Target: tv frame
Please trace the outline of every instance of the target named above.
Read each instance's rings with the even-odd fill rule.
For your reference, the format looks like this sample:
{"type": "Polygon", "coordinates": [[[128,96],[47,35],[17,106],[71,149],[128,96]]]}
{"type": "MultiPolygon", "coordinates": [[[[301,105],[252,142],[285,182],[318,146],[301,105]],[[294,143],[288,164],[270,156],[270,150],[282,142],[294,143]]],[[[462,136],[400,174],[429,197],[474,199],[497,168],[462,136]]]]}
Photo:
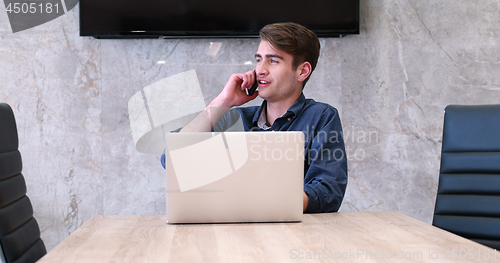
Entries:
{"type": "MultiPolygon", "coordinates": [[[[90,36],[99,39],[156,39],[160,38],[167,39],[179,39],[214,38],[259,38],[259,30],[253,31],[82,31],[81,27],[82,19],[82,14],[81,2],[86,0],[80,0],[79,19],[80,29],[79,27],[80,36],[90,36]]],[[[355,0],[356,8],[356,28],[337,30],[320,30],[310,29],[314,32],[321,38],[340,38],[349,35],[355,35],[360,33],[360,0],[355,0]]],[[[282,21],[285,22],[294,22],[292,21],[282,21]]]]}

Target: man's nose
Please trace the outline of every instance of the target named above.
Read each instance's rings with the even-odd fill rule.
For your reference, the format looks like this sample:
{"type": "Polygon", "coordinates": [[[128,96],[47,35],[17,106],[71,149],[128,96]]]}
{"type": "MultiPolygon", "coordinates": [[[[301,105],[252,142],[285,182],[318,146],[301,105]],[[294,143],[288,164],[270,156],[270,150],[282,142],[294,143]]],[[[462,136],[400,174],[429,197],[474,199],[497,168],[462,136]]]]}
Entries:
{"type": "Polygon", "coordinates": [[[257,67],[256,65],[255,71],[257,75],[257,77],[264,75],[267,75],[268,74],[268,70],[266,66],[264,64],[266,63],[259,63],[258,65],[257,63],[257,67]]]}

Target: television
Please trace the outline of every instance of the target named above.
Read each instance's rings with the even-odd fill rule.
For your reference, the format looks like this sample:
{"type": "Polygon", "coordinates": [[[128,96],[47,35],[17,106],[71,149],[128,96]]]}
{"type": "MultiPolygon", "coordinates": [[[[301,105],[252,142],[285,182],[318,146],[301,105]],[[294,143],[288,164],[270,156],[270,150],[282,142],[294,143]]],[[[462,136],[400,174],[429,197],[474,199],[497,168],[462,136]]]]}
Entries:
{"type": "Polygon", "coordinates": [[[259,30],[267,24],[278,22],[295,22],[305,26],[313,31],[320,37],[341,37],[348,34],[359,34],[359,0],[255,0],[251,1],[233,0],[107,0],[80,0],[80,36],[92,36],[96,38],[198,38],[238,37],[258,37],[259,30]]]}

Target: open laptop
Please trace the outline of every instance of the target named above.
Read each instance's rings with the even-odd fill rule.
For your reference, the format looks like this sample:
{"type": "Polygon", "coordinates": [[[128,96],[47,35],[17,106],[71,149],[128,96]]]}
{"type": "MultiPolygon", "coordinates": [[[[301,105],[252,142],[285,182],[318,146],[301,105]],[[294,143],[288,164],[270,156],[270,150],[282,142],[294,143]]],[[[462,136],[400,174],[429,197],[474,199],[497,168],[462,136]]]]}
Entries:
{"type": "Polygon", "coordinates": [[[168,223],[211,223],[234,222],[276,222],[301,221],[303,201],[304,151],[304,134],[300,132],[226,132],[224,133],[170,133],[166,135],[166,156],[167,184],[166,203],[168,223]]]}

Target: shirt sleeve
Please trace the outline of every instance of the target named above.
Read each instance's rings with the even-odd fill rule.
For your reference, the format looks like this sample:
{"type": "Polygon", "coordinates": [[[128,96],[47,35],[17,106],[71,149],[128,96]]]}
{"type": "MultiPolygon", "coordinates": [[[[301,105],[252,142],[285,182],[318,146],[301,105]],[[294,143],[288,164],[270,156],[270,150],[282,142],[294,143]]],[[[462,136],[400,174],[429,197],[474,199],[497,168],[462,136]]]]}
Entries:
{"type": "Polygon", "coordinates": [[[240,111],[236,108],[232,108],[228,110],[214,126],[212,129],[213,132],[238,131],[243,131],[245,130],[243,126],[241,115],[240,111]]]}
{"type": "Polygon", "coordinates": [[[305,154],[305,167],[304,190],[308,196],[309,200],[306,212],[335,212],[339,209],[345,194],[347,183],[347,160],[340,119],[336,110],[327,109],[322,112],[321,121],[316,127],[314,134],[310,135],[307,144],[305,154]]]}
{"type": "MultiPolygon", "coordinates": [[[[166,150],[165,148],[160,158],[160,161],[163,168],[166,169],[166,161],[165,157],[166,159],[165,154],[166,150]]],[[[178,128],[170,132],[178,132],[183,128],[181,127],[179,128],[178,128]]]]}
{"type": "MultiPolygon", "coordinates": [[[[244,131],[243,122],[242,124],[240,112],[236,109],[235,108],[231,108],[227,113],[222,116],[220,120],[216,123],[212,129],[212,132],[235,131],[244,131]]],[[[166,169],[165,151],[164,149],[163,153],[160,158],[160,161],[163,168],[166,169]]],[[[179,132],[182,128],[183,127],[181,127],[171,132],[179,132]]]]}

